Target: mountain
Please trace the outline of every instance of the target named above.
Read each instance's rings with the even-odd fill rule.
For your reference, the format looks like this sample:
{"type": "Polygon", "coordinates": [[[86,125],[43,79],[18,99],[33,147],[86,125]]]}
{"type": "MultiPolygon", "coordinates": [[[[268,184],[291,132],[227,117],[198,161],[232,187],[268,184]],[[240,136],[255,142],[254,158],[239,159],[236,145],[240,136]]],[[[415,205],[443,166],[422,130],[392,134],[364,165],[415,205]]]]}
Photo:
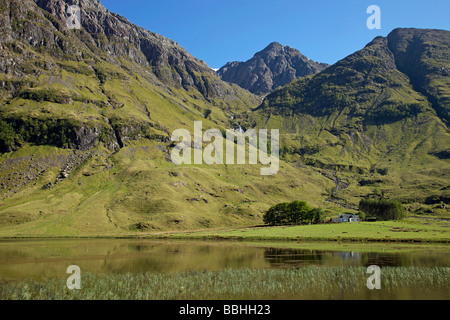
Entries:
{"type": "Polygon", "coordinates": [[[208,109],[218,120],[226,123],[232,114],[238,110],[246,110],[259,103],[258,99],[239,87],[222,81],[205,63],[192,56],[184,49],[173,41],[132,24],[126,19],[105,9],[98,0],[66,1],[58,0],[20,1],[0,0],[1,29],[0,100],[2,105],[1,118],[8,123],[0,140],[0,151],[14,150],[28,142],[87,149],[101,142],[114,149],[120,146],[132,135],[168,136],[168,129],[181,123],[177,119],[179,111],[201,119],[208,109]],[[81,8],[81,28],[70,30],[66,22],[68,18],[67,9],[70,4],[79,4],[81,8]],[[156,103],[165,104],[163,113],[155,112],[150,115],[149,106],[156,103]],[[55,131],[64,131],[65,135],[57,137],[55,131]]]}
{"type": "Polygon", "coordinates": [[[450,83],[450,32],[443,30],[411,29],[395,29],[386,37],[377,37],[362,49],[341,60],[320,73],[296,80],[268,95],[263,102],[252,114],[250,122],[259,127],[280,128],[284,133],[283,152],[285,159],[317,167],[335,170],[345,183],[345,188],[337,191],[336,198],[347,200],[351,197],[363,197],[374,191],[384,193],[384,197],[400,199],[404,203],[448,203],[450,199],[449,189],[450,173],[450,138],[448,122],[450,83]]]}
{"type": "Polygon", "coordinates": [[[274,204],[299,199],[326,210],[328,217],[346,211],[356,212],[360,198],[379,196],[400,199],[413,216],[437,218],[449,216],[443,204],[448,203],[450,186],[448,112],[448,30],[397,29],[386,38],[378,37],[361,50],[318,73],[294,80],[269,94],[264,100],[237,85],[224,81],[210,68],[173,41],[132,24],[127,19],[107,10],[96,0],[65,1],[57,0],[0,0],[0,237],[126,236],[169,231],[259,225],[266,210],[274,204]],[[170,138],[176,129],[194,130],[194,121],[202,121],[204,129],[255,128],[280,129],[281,158],[278,174],[261,177],[259,165],[175,165],[169,156],[175,144],[170,138]],[[70,29],[67,24],[69,4],[78,4],[81,9],[81,29],[70,29]]]}
{"type": "Polygon", "coordinates": [[[237,165],[233,166],[215,165],[178,166],[171,162],[170,151],[174,144],[170,139],[175,129],[186,129],[192,132],[194,121],[202,121],[204,130],[214,127],[222,131],[240,125],[235,120],[238,114],[250,113],[263,100],[238,86],[221,80],[214,71],[173,41],[132,24],[127,19],[107,10],[96,0],[67,1],[55,0],[0,0],[0,236],[84,236],[141,234],[151,232],[259,224],[263,213],[271,204],[292,199],[307,189],[310,204],[326,204],[320,196],[333,182],[311,169],[281,164],[282,172],[274,176],[266,177],[260,175],[260,166],[237,165]],[[81,29],[69,29],[67,9],[71,4],[79,5],[81,10],[81,29]],[[309,182],[300,182],[308,177],[309,182]]]}
{"type": "Polygon", "coordinates": [[[381,123],[392,122],[422,113],[426,110],[434,110],[442,121],[448,121],[450,74],[449,68],[450,58],[448,54],[450,43],[450,32],[443,30],[396,29],[386,37],[377,37],[363,49],[349,56],[316,75],[299,79],[268,95],[259,109],[270,109],[273,113],[284,112],[288,109],[296,112],[317,116],[328,116],[336,112],[349,114],[353,119],[360,118],[365,123],[381,123]]]}
{"type": "Polygon", "coordinates": [[[217,71],[222,80],[237,84],[255,94],[262,95],[269,93],[277,88],[285,85],[295,79],[320,72],[329,66],[323,63],[318,63],[309,59],[303,55],[296,49],[274,42],[263,50],[257,53],[249,60],[245,62],[229,62],[217,71]]]}
{"type": "Polygon", "coordinates": [[[450,40],[449,32],[444,30],[397,29],[388,35],[388,45],[390,50],[395,56],[397,69],[407,75],[414,89],[424,95],[429,101],[438,114],[448,125],[450,122],[450,60],[449,56],[450,40]]]}

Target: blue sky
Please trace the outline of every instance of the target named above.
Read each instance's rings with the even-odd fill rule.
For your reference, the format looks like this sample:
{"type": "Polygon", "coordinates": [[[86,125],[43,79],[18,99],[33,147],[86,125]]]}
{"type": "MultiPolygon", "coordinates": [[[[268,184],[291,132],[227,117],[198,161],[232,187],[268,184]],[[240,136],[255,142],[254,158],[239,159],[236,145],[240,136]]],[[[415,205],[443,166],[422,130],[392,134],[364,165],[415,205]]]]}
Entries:
{"type": "Polygon", "coordinates": [[[316,61],[332,64],[363,47],[378,35],[384,36],[397,27],[429,28],[450,30],[450,0],[315,0],[311,1],[295,0],[112,0],[100,0],[106,8],[125,17],[131,22],[176,41],[193,55],[207,63],[210,67],[218,68],[230,61],[245,61],[274,41],[296,48],[309,58],[316,61]],[[381,30],[371,30],[366,27],[366,22],[370,15],[366,12],[369,5],[378,5],[381,10],[381,30]]]}

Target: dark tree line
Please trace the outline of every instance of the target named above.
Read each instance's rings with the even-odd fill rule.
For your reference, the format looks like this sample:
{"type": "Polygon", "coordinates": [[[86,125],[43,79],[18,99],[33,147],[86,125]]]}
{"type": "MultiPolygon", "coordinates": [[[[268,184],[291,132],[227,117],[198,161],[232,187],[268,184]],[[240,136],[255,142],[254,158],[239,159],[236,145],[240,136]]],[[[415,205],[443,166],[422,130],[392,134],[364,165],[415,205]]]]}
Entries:
{"type": "Polygon", "coordinates": [[[54,145],[58,147],[65,147],[71,145],[75,145],[77,142],[77,135],[76,131],[82,126],[74,120],[44,118],[40,119],[28,117],[16,117],[18,118],[0,119],[0,152],[9,152],[18,148],[26,142],[33,143],[40,145],[54,145]]]}
{"type": "Polygon", "coordinates": [[[403,219],[405,211],[404,208],[400,202],[391,200],[383,199],[362,199],[359,204],[359,209],[367,216],[373,216],[381,220],[394,220],[403,219]]]}

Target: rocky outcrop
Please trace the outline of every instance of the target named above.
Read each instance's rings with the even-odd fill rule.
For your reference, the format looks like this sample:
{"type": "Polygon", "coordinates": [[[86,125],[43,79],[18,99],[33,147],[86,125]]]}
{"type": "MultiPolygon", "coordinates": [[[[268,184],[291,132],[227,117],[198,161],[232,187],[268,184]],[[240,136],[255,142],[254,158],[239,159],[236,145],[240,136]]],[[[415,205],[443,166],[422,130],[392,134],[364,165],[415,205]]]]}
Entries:
{"type": "Polygon", "coordinates": [[[145,138],[165,143],[169,142],[169,133],[167,129],[158,125],[150,123],[120,123],[114,122],[107,125],[81,123],[76,121],[70,121],[63,119],[49,119],[27,118],[8,118],[1,120],[0,137],[0,152],[8,152],[17,150],[25,143],[31,143],[41,145],[53,145],[62,148],[67,148],[85,151],[92,149],[100,143],[110,150],[115,151],[126,145],[127,141],[145,138]],[[156,129],[160,134],[155,133],[156,129]]]}
{"type": "Polygon", "coordinates": [[[213,104],[227,109],[240,108],[252,109],[260,100],[246,90],[221,80],[204,62],[192,56],[176,42],[130,23],[127,19],[109,11],[97,0],[0,0],[0,104],[25,106],[34,112],[16,112],[15,107],[0,108],[0,153],[16,150],[25,143],[48,144],[66,148],[88,150],[101,143],[111,150],[115,150],[125,145],[127,140],[145,138],[167,141],[168,130],[159,127],[158,119],[150,119],[151,108],[159,112],[172,102],[178,104],[185,111],[189,111],[181,102],[192,107],[191,112],[201,115],[197,100],[203,105],[213,104]],[[70,15],[66,12],[70,5],[78,5],[81,10],[81,28],[76,30],[70,28],[66,23],[70,15]],[[153,90],[170,103],[159,103],[153,95],[140,93],[153,90]],[[89,108],[89,115],[79,112],[79,108],[89,108]],[[117,87],[107,87],[113,81],[117,87]],[[114,118],[121,118],[120,124],[115,122],[114,118]],[[126,107],[122,97],[129,102],[126,107]],[[134,88],[130,83],[133,78],[134,88]]]}
{"type": "MultiPolygon", "coordinates": [[[[97,0],[35,0],[37,5],[50,13],[61,21],[66,21],[68,17],[66,11],[68,6],[74,4],[79,5],[81,9],[81,19],[82,33],[87,32],[79,39],[91,50],[107,53],[108,58],[123,57],[143,66],[151,68],[158,79],[172,86],[180,86],[187,90],[195,88],[208,100],[216,97],[223,98],[229,93],[230,87],[221,81],[205,62],[194,57],[174,41],[130,23],[127,19],[117,14],[110,12],[97,0]]],[[[58,28],[64,29],[68,28],[59,22],[58,28]]]]}
{"type": "MultiPolygon", "coordinates": [[[[195,88],[207,99],[223,98],[231,94],[239,95],[237,89],[222,81],[206,63],[194,57],[174,41],[130,23],[127,19],[117,14],[110,12],[97,0],[25,0],[21,1],[5,0],[0,0],[0,47],[13,45],[17,50],[21,50],[21,43],[51,52],[55,57],[62,56],[66,59],[70,57],[74,60],[100,57],[116,64],[115,58],[124,58],[140,65],[151,69],[153,74],[161,81],[168,85],[181,87],[187,90],[195,88]],[[78,5],[81,9],[81,28],[76,34],[71,33],[66,23],[69,17],[67,10],[70,5],[78,5]]],[[[22,57],[2,55],[0,66],[0,71],[14,75],[21,76],[28,74],[33,70],[23,70],[21,62],[31,57],[29,52],[21,52],[22,57]]]]}
{"type": "Polygon", "coordinates": [[[85,151],[77,150],[73,150],[73,152],[66,155],[62,154],[46,155],[31,155],[8,159],[2,162],[0,166],[0,199],[6,198],[18,193],[20,189],[28,185],[37,185],[40,179],[47,175],[52,176],[52,171],[58,168],[59,172],[53,181],[47,183],[42,186],[43,189],[50,189],[60,182],[68,178],[72,172],[74,170],[93,157],[98,157],[100,153],[93,150],[85,151]]]}
{"type": "Polygon", "coordinates": [[[323,63],[318,63],[309,59],[293,48],[273,42],[263,50],[255,54],[253,58],[245,62],[230,62],[218,70],[218,74],[223,80],[237,84],[255,94],[266,94],[281,86],[285,85],[295,79],[312,74],[318,73],[329,66],[323,63]]]}

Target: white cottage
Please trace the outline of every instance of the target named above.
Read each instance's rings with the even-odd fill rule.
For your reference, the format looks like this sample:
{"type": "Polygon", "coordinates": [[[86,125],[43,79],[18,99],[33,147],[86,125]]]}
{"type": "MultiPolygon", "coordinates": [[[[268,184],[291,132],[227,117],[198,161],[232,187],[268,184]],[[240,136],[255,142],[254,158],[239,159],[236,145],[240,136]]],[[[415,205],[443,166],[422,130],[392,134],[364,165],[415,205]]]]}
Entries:
{"type": "Polygon", "coordinates": [[[359,216],[355,214],[340,214],[339,217],[338,222],[359,222],[360,220],[359,216]]]}

